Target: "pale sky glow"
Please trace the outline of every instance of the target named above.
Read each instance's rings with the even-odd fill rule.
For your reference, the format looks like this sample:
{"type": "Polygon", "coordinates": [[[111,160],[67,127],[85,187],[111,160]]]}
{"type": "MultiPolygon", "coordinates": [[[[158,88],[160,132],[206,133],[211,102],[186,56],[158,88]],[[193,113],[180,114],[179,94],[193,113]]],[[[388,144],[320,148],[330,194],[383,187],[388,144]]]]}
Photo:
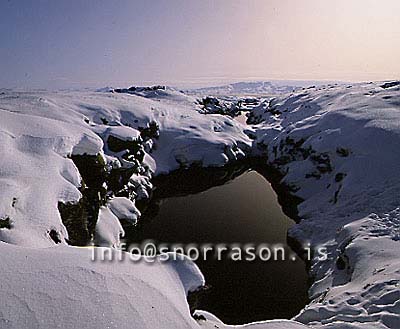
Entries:
{"type": "Polygon", "coordinates": [[[349,80],[378,80],[400,78],[400,1],[396,0],[253,0],[233,1],[227,0],[210,0],[98,1],[70,0],[66,1],[34,0],[16,1],[12,0],[0,2],[0,65],[1,69],[0,87],[90,87],[144,83],[200,84],[206,81],[254,79],[308,79],[349,80]]]}

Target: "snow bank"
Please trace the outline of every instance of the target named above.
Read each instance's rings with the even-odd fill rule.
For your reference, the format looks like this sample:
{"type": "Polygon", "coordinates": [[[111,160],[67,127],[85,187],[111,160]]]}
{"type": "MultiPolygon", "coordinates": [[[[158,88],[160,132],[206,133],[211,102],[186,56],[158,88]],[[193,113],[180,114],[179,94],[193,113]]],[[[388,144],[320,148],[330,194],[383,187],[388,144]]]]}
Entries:
{"type": "Polygon", "coordinates": [[[399,222],[398,211],[390,212],[400,205],[400,180],[399,173],[400,154],[397,149],[400,142],[400,90],[398,86],[370,83],[351,86],[328,86],[301,90],[287,97],[277,98],[259,105],[251,115],[251,122],[258,123],[255,151],[268,154],[268,162],[280,171],[284,177],[282,181],[291,191],[304,200],[298,207],[301,222],[290,231],[291,236],[302,242],[310,241],[314,246],[328,246],[329,257],[327,261],[313,259],[311,273],[315,281],[309,292],[313,301],[296,319],[302,322],[316,327],[331,328],[400,328],[399,290],[400,274],[398,270],[398,238],[399,222]]]}
{"type": "MultiPolygon", "coordinates": [[[[112,247],[118,247],[120,243],[120,237],[123,237],[125,233],[119,220],[118,215],[122,216],[117,210],[116,214],[111,210],[107,207],[100,208],[98,219],[95,230],[95,243],[97,246],[112,247]]],[[[125,199],[124,197],[120,199],[125,199]]]]}
{"type": "MultiPolygon", "coordinates": [[[[64,246],[44,249],[28,249],[0,242],[1,271],[0,327],[5,329],[36,328],[154,328],[198,328],[196,321],[190,316],[189,309],[185,299],[186,284],[190,284],[190,288],[203,284],[203,277],[193,263],[182,261],[158,263],[131,263],[128,257],[121,261],[91,262],[92,248],[76,248],[64,246]],[[180,279],[190,275],[191,281],[180,279]]],[[[117,257],[118,251],[108,249],[117,257]]],[[[102,249],[97,249],[99,255],[102,249]]]]}
{"type": "Polygon", "coordinates": [[[195,317],[199,319],[199,323],[201,327],[208,328],[220,328],[227,329],[236,328],[267,329],[303,329],[310,328],[302,324],[288,320],[278,320],[264,321],[256,322],[244,325],[225,325],[217,318],[212,314],[208,312],[204,311],[195,311],[195,317]]]}
{"type": "Polygon", "coordinates": [[[117,218],[126,220],[132,223],[132,224],[136,224],[137,221],[140,216],[140,211],[136,208],[134,203],[133,201],[123,197],[115,197],[108,202],[108,205],[110,209],[115,215],[117,218]]]}
{"type": "MultiPolygon", "coordinates": [[[[1,274],[0,323],[1,329],[40,328],[86,329],[111,328],[125,329],[132,328],[160,328],[165,329],[174,328],[233,328],[224,325],[214,317],[209,320],[195,320],[191,316],[186,300],[186,294],[204,284],[204,278],[195,264],[186,259],[163,262],[131,262],[129,256],[114,249],[102,248],[77,248],[64,246],[37,249],[26,248],[0,242],[1,274]],[[114,260],[101,262],[99,258],[103,252],[107,258],[112,256],[114,260]]],[[[289,321],[274,321],[271,323],[248,325],[243,328],[253,328],[274,329],[279,328],[296,329],[304,327],[289,321]]]]}
{"type": "Polygon", "coordinates": [[[73,153],[78,148],[79,152],[96,153],[102,149],[102,140],[89,130],[71,123],[59,121],[51,118],[41,117],[27,113],[22,113],[24,108],[16,105],[14,111],[1,110],[0,131],[0,151],[2,155],[0,159],[0,180],[1,184],[0,195],[0,218],[9,217],[12,223],[13,229],[0,231],[0,239],[6,242],[29,246],[47,246],[54,243],[49,236],[49,232],[55,230],[61,239],[66,238],[67,234],[61,222],[57,207],[58,201],[75,202],[81,197],[80,193],[76,187],[81,183],[78,171],[71,161],[67,159],[67,155],[73,153]]]}

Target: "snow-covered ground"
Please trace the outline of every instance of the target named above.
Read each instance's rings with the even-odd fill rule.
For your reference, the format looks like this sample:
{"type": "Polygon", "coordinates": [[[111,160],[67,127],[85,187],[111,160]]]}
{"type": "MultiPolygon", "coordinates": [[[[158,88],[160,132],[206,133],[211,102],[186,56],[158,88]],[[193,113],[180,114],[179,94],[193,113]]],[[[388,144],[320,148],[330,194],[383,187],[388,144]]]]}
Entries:
{"type": "Polygon", "coordinates": [[[397,149],[400,142],[400,85],[377,83],[342,86],[330,86],[301,90],[287,97],[278,98],[260,105],[252,114],[251,121],[257,124],[257,145],[268,153],[268,162],[280,170],[284,177],[283,182],[290,187],[295,194],[305,200],[298,208],[301,222],[290,231],[290,235],[300,241],[310,241],[314,245],[329,246],[329,261],[313,260],[311,274],[314,282],[310,290],[311,303],[295,320],[320,328],[400,328],[400,259],[398,255],[400,238],[400,154],[397,149]]]}
{"type": "Polygon", "coordinates": [[[305,201],[298,206],[301,222],[289,232],[299,242],[310,241],[313,246],[328,246],[329,260],[312,260],[311,272],[314,282],[310,290],[311,303],[292,321],[269,321],[248,326],[254,328],[400,328],[400,260],[399,256],[400,226],[400,154],[397,150],[400,140],[400,86],[395,84],[371,83],[351,86],[329,86],[305,89],[271,100],[265,100],[250,112],[250,125],[244,125],[228,116],[217,114],[205,114],[197,99],[169,88],[119,90],[115,92],[19,92],[5,90],[0,93],[0,262],[0,328],[100,328],[228,328],[208,313],[200,312],[197,321],[191,317],[185,296],[205,282],[196,265],[187,260],[149,265],[125,262],[110,264],[90,261],[90,249],[67,246],[68,233],[62,222],[58,208],[59,203],[78,203],[84,190],[81,174],[71,158],[85,154],[94,156],[108,170],[134,170],[125,187],[132,199],[110,192],[100,210],[94,240],[101,245],[116,245],[122,230],[119,218],[135,222],[140,215],[134,200],[149,197],[152,176],[192,165],[219,166],[244,157],[261,154],[268,155],[268,163],[282,172],[284,184],[305,201]]]}

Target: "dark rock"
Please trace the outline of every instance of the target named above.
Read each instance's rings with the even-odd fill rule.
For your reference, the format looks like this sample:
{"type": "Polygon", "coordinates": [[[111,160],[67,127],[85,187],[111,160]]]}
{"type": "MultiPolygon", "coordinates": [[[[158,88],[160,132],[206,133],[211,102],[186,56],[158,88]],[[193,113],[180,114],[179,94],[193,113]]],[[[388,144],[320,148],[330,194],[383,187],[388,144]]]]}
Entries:
{"type": "Polygon", "coordinates": [[[336,152],[339,156],[344,157],[345,157],[349,156],[350,152],[349,150],[344,148],[338,147],[336,150],[336,152]]]}
{"type": "Polygon", "coordinates": [[[388,88],[394,87],[400,85],[400,81],[394,81],[386,83],[382,85],[381,84],[381,88],[387,89],[388,88]]]}
{"type": "Polygon", "coordinates": [[[337,173],[335,176],[335,182],[341,182],[344,178],[346,175],[345,173],[337,173]]]}
{"type": "Polygon", "coordinates": [[[49,233],[50,238],[57,244],[61,243],[62,242],[57,231],[55,230],[51,230],[49,233]]]}
{"type": "Polygon", "coordinates": [[[4,218],[0,218],[0,229],[11,229],[12,227],[11,219],[7,216],[4,218]]]}
{"type": "Polygon", "coordinates": [[[58,207],[62,220],[68,232],[69,236],[68,242],[72,245],[85,246],[89,244],[93,237],[98,217],[100,207],[106,203],[106,191],[104,184],[107,178],[107,169],[104,161],[101,155],[88,155],[73,155],[71,158],[77,167],[82,178],[82,185],[80,190],[82,194],[82,198],[76,203],[65,203],[59,202],[58,207]]]}

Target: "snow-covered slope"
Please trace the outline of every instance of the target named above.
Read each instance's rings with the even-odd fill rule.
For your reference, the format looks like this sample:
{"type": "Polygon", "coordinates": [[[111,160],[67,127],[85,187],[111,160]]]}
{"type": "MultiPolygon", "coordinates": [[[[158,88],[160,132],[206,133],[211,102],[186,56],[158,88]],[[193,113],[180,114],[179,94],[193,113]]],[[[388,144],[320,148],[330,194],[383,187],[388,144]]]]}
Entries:
{"type": "Polygon", "coordinates": [[[299,91],[291,95],[265,102],[253,111],[250,121],[257,124],[257,148],[268,154],[268,162],[284,175],[283,181],[295,194],[305,200],[298,207],[301,222],[290,231],[290,235],[300,242],[310,241],[314,246],[327,246],[329,251],[329,261],[314,259],[311,270],[314,281],[309,293],[313,301],[297,318],[301,322],[324,328],[400,328],[400,260],[398,254],[399,248],[400,218],[398,208],[400,204],[400,155],[398,148],[400,141],[400,88],[397,84],[370,83],[343,87],[329,86],[299,91]]]}
{"type": "MultiPolygon", "coordinates": [[[[0,243],[2,269],[1,270],[0,328],[31,328],[155,328],[198,328],[196,321],[190,317],[189,309],[185,299],[185,293],[201,285],[204,279],[196,266],[191,262],[177,261],[150,264],[143,262],[133,263],[127,258],[123,261],[92,261],[92,248],[77,248],[62,246],[43,249],[31,249],[0,243]]],[[[114,251],[115,259],[119,259],[118,251],[114,251]]]]}

